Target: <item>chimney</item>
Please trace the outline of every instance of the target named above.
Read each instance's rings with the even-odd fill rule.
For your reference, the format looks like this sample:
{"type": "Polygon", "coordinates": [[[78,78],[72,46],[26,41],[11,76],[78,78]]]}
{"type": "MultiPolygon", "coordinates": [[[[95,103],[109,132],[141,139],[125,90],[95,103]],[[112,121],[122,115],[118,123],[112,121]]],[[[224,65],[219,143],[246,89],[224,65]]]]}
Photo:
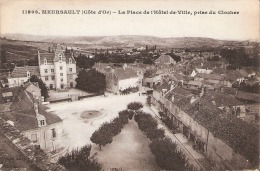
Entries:
{"type": "Polygon", "coordinates": [[[205,91],[205,87],[202,87],[201,94],[200,92],[200,97],[202,97],[204,95],[205,91]]]}
{"type": "Polygon", "coordinates": [[[194,103],[196,100],[196,99],[193,95],[190,101],[190,104],[194,103]]]}
{"type": "Polygon", "coordinates": [[[38,107],[38,103],[35,102],[33,106],[34,106],[34,110],[37,116],[38,114],[39,116],[38,107]]]}
{"type": "Polygon", "coordinates": [[[124,71],[127,67],[127,64],[125,63],[123,66],[124,71]]]}
{"type": "Polygon", "coordinates": [[[174,95],[172,95],[172,102],[174,102],[174,95]]]}

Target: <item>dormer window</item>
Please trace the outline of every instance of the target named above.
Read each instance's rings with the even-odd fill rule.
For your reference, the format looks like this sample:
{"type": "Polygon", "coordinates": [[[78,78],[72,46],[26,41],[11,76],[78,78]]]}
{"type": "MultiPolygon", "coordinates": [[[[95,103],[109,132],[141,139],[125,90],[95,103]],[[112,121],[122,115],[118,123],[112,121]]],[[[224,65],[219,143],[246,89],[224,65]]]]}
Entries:
{"type": "Polygon", "coordinates": [[[29,79],[30,75],[30,72],[28,70],[27,72],[27,76],[29,79]]]}
{"type": "Polygon", "coordinates": [[[44,61],[44,65],[48,64],[47,63],[47,59],[45,57],[44,61]]]}
{"type": "Polygon", "coordinates": [[[45,120],[40,120],[40,125],[43,126],[45,125],[45,120]]]}
{"type": "Polygon", "coordinates": [[[71,64],[72,63],[72,59],[70,57],[69,59],[69,63],[71,64]]]}

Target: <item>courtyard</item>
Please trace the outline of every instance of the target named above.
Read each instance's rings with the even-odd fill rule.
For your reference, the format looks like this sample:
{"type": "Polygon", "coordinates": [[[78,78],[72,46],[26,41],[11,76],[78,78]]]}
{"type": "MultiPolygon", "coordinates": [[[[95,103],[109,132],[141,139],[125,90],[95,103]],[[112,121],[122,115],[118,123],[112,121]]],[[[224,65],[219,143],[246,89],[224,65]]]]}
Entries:
{"type": "MultiPolygon", "coordinates": [[[[129,167],[135,167],[135,170],[158,170],[158,167],[150,150],[148,145],[149,141],[138,128],[134,121],[129,122],[123,129],[121,133],[113,138],[113,143],[106,145],[100,152],[98,147],[89,140],[93,132],[98,129],[101,124],[118,116],[119,111],[126,109],[128,103],[135,101],[142,102],[144,105],[146,101],[146,96],[139,96],[139,92],[127,95],[119,95],[107,94],[106,97],[102,96],[98,96],[84,99],[79,101],[70,102],[54,103],[48,105],[50,111],[58,115],[63,121],[63,128],[66,135],[66,140],[69,144],[69,151],[76,148],[79,148],[87,144],[92,144],[92,154],[97,154],[97,157],[104,169],[113,168],[122,168],[129,169],[129,167]]],[[[151,112],[148,107],[144,107],[144,111],[151,112]]]]}
{"type": "MultiPolygon", "coordinates": [[[[118,112],[122,110],[126,109],[128,103],[135,101],[141,102],[141,103],[145,104],[146,100],[146,96],[139,96],[139,93],[132,93],[134,94],[122,95],[106,94],[106,97],[102,96],[98,96],[94,97],[86,98],[82,100],[71,102],[52,103],[48,105],[50,111],[58,115],[63,121],[63,127],[64,131],[67,135],[67,141],[69,141],[70,150],[81,147],[87,144],[91,144],[90,138],[92,134],[95,130],[99,128],[102,123],[107,122],[114,118],[118,116],[118,112]],[[97,114],[97,117],[93,116],[89,119],[83,118],[82,114],[87,111],[98,111],[102,114],[97,114]]],[[[152,112],[148,107],[144,106],[143,110],[148,112],[152,112]]]]}
{"type": "Polygon", "coordinates": [[[115,136],[112,143],[107,145],[100,151],[98,146],[93,145],[92,149],[92,153],[95,154],[99,162],[101,163],[104,170],[108,170],[114,168],[125,170],[136,170],[151,171],[155,171],[160,170],[155,161],[154,156],[150,151],[149,146],[149,140],[138,127],[137,123],[132,119],[128,124],[126,124],[121,133],[115,136]]]}

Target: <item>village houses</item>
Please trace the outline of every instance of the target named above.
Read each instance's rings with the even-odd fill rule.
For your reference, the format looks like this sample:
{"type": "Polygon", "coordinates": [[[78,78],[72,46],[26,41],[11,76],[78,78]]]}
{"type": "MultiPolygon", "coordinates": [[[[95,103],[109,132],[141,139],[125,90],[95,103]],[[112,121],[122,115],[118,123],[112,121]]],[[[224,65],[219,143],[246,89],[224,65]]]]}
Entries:
{"type": "MultiPolygon", "coordinates": [[[[258,153],[254,151],[257,147],[258,142],[255,135],[258,134],[258,130],[240,119],[237,118],[235,114],[229,113],[222,109],[221,104],[217,101],[201,100],[203,97],[205,92],[202,91],[199,96],[193,94],[170,82],[165,82],[155,88],[153,92],[152,101],[153,106],[162,113],[162,119],[168,118],[168,122],[170,122],[174,128],[180,131],[193,143],[195,148],[201,151],[209,160],[213,162],[215,167],[219,170],[224,170],[228,169],[231,170],[244,168],[250,164],[254,165],[258,161],[256,161],[258,153]]],[[[240,102],[237,106],[242,104],[240,102]]]]}
{"type": "Polygon", "coordinates": [[[62,121],[59,117],[52,113],[47,111],[48,108],[42,104],[43,101],[40,94],[40,90],[38,86],[28,81],[19,93],[19,100],[12,103],[9,108],[1,117],[5,120],[10,124],[15,127],[26,137],[31,140],[33,144],[37,146],[43,150],[49,152],[58,150],[64,148],[64,144],[63,133],[62,121]]]}

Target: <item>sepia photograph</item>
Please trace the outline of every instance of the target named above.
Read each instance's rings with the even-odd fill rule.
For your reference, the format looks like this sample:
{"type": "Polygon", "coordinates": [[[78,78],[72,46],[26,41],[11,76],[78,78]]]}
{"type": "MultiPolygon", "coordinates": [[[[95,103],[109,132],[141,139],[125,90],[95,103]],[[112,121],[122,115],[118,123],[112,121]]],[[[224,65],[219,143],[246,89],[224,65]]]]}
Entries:
{"type": "Polygon", "coordinates": [[[130,0],[0,0],[0,171],[228,171],[260,171],[259,143],[260,115],[260,0],[130,0]]]}

